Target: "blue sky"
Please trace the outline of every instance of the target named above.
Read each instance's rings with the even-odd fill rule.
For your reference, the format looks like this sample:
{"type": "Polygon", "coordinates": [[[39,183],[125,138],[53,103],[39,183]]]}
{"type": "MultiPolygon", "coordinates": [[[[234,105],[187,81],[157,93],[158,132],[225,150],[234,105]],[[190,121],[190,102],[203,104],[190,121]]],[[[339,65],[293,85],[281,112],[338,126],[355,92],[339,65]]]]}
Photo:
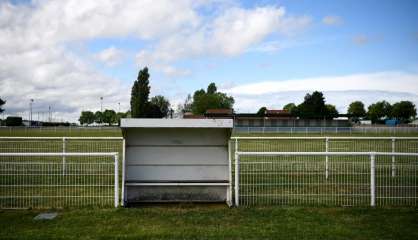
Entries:
{"type": "Polygon", "coordinates": [[[214,82],[224,91],[236,98],[236,110],[243,112],[254,111],[264,105],[270,108],[281,108],[285,103],[302,101],[304,93],[314,90],[324,91],[328,101],[344,112],[348,103],[356,97],[368,103],[379,100],[384,96],[390,101],[409,100],[418,103],[418,13],[418,1],[397,1],[316,1],[300,0],[278,1],[236,1],[232,0],[196,1],[104,1],[100,3],[72,0],[55,2],[46,0],[41,1],[1,1],[0,6],[0,32],[5,38],[0,43],[0,65],[0,95],[8,100],[9,112],[24,114],[27,109],[25,102],[30,97],[37,99],[39,112],[53,104],[58,116],[73,118],[82,110],[97,110],[99,96],[104,96],[106,108],[114,108],[120,101],[123,110],[128,110],[130,87],[141,67],[149,66],[151,75],[151,95],[162,94],[170,99],[174,108],[186,98],[187,94],[214,82]],[[18,66],[24,67],[26,72],[17,72],[18,66]],[[14,90],[23,89],[18,97],[14,90]]]}

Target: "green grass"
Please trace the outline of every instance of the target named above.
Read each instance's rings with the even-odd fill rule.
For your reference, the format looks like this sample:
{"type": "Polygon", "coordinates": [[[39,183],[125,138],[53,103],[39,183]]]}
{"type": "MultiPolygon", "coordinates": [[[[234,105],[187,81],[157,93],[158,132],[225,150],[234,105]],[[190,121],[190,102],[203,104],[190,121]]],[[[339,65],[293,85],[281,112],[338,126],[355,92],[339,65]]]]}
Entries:
{"type": "Polygon", "coordinates": [[[0,130],[0,136],[28,137],[65,137],[63,136],[70,137],[122,137],[121,130],[117,127],[111,127],[93,128],[61,127],[56,128],[52,127],[36,128],[27,128],[21,127],[17,128],[1,127],[0,130]]]}
{"type": "Polygon", "coordinates": [[[5,239],[418,239],[418,211],[414,209],[374,209],[364,208],[360,209],[342,208],[282,208],[276,207],[228,208],[223,205],[208,206],[198,205],[169,205],[171,206],[146,207],[123,209],[87,209],[59,211],[58,217],[53,220],[34,221],[33,219],[40,211],[0,211],[0,238],[5,239]]]}

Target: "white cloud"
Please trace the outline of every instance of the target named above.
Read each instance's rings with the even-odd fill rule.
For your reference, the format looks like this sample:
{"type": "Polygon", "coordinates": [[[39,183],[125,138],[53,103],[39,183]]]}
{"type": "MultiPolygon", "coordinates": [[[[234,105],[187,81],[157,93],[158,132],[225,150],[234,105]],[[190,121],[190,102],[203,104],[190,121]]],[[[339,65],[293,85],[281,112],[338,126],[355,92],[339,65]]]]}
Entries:
{"type": "MultiPolygon", "coordinates": [[[[99,97],[103,96],[105,100],[105,107],[117,109],[117,103],[121,102],[123,110],[127,110],[129,102],[129,87],[123,85],[119,80],[108,77],[91,68],[88,63],[78,56],[72,55],[66,46],[70,44],[100,38],[134,37],[146,40],[160,38],[170,35],[184,29],[194,28],[201,21],[197,9],[211,1],[201,1],[181,0],[175,1],[167,0],[153,1],[149,0],[135,1],[117,1],[111,0],[95,1],[73,0],[62,1],[44,0],[35,0],[28,4],[15,5],[1,0],[0,5],[0,96],[7,100],[6,114],[14,114],[19,113],[27,117],[28,105],[28,99],[35,98],[35,111],[47,111],[50,105],[57,113],[56,115],[67,117],[74,122],[77,118],[81,109],[99,110],[99,97]]],[[[120,54],[118,50],[110,48],[95,56],[108,64],[116,64],[120,54]]],[[[167,69],[168,74],[181,74],[186,72],[177,72],[172,69],[167,69]]]]}
{"type": "MultiPolygon", "coordinates": [[[[99,106],[99,97],[104,96],[105,106],[116,108],[118,102],[122,102],[122,109],[127,111],[129,102],[129,86],[125,86],[121,81],[104,75],[91,67],[82,57],[71,53],[69,45],[104,38],[116,38],[133,37],[151,45],[145,47],[137,56],[138,62],[148,66],[153,65],[162,72],[170,76],[188,76],[191,70],[175,68],[175,61],[179,59],[211,55],[233,56],[243,53],[250,47],[262,41],[268,36],[279,33],[287,35],[304,28],[311,20],[306,17],[287,17],[283,8],[275,6],[266,6],[247,9],[235,4],[222,3],[217,0],[203,0],[199,1],[187,0],[149,0],[127,1],[106,0],[98,1],[70,0],[63,1],[45,0],[34,0],[30,3],[14,5],[6,1],[0,1],[0,95],[7,100],[7,113],[24,113],[28,108],[28,99],[34,98],[37,111],[47,111],[50,104],[59,116],[69,117],[74,122],[82,109],[98,110],[99,106]],[[211,9],[211,14],[205,15],[198,11],[211,9]]],[[[97,59],[111,66],[120,60],[121,52],[115,48],[108,48],[96,55],[97,59]]]]}
{"type": "Polygon", "coordinates": [[[252,47],[247,51],[251,52],[262,52],[269,53],[276,52],[284,48],[284,47],[281,42],[277,41],[266,41],[268,42],[264,42],[256,46],[252,47]]]}
{"type": "Polygon", "coordinates": [[[332,15],[327,15],[329,16],[325,16],[322,20],[322,23],[328,25],[332,26],[341,25],[343,22],[342,18],[340,16],[332,15]]]}
{"type": "Polygon", "coordinates": [[[285,8],[273,6],[265,6],[249,9],[235,7],[224,10],[212,20],[200,22],[202,23],[194,28],[179,32],[163,38],[155,45],[147,49],[142,50],[137,54],[136,58],[138,65],[144,65],[151,66],[157,63],[169,65],[176,61],[187,57],[210,56],[235,56],[241,54],[246,51],[252,46],[259,43],[268,36],[279,33],[287,35],[291,35],[307,27],[311,22],[310,18],[306,16],[296,17],[285,17],[285,8]]]}
{"type": "Polygon", "coordinates": [[[302,102],[305,94],[316,90],[324,92],[328,102],[337,105],[339,111],[345,112],[348,104],[355,100],[359,100],[363,101],[367,104],[380,100],[387,100],[391,102],[403,100],[410,100],[414,102],[418,105],[418,74],[414,73],[398,72],[377,72],[379,73],[357,74],[342,76],[324,77],[286,80],[282,81],[271,81],[235,86],[231,88],[222,90],[233,96],[236,100],[235,108],[241,111],[254,111],[263,106],[274,108],[281,108],[285,103],[294,102],[298,103],[302,102]]]}
{"type": "Polygon", "coordinates": [[[186,69],[182,69],[176,68],[172,66],[163,66],[160,68],[162,72],[168,76],[173,77],[182,77],[190,75],[191,73],[190,71],[186,69]]]}
{"type": "Polygon", "coordinates": [[[108,66],[114,66],[120,63],[123,57],[123,51],[114,47],[110,47],[101,51],[94,56],[95,58],[96,59],[102,62],[108,66]]]}

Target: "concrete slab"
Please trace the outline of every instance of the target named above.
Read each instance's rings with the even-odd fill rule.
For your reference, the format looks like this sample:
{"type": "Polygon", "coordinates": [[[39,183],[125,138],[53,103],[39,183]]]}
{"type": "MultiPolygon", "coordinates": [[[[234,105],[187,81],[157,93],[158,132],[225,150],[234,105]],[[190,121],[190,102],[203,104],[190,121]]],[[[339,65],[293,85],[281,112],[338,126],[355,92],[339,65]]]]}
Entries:
{"type": "Polygon", "coordinates": [[[51,213],[41,213],[37,215],[34,219],[35,220],[51,220],[55,218],[58,214],[59,213],[53,212],[51,213]]]}

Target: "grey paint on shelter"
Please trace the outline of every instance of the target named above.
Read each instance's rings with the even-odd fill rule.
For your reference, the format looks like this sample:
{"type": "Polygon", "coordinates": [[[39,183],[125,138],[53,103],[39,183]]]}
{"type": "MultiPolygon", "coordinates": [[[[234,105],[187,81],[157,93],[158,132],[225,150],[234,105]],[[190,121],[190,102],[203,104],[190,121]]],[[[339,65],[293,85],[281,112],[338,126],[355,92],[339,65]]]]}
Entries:
{"type": "Polygon", "coordinates": [[[125,173],[125,199],[127,203],[164,201],[226,201],[228,197],[229,177],[228,143],[233,125],[232,119],[122,119],[121,125],[126,142],[125,173]]]}

